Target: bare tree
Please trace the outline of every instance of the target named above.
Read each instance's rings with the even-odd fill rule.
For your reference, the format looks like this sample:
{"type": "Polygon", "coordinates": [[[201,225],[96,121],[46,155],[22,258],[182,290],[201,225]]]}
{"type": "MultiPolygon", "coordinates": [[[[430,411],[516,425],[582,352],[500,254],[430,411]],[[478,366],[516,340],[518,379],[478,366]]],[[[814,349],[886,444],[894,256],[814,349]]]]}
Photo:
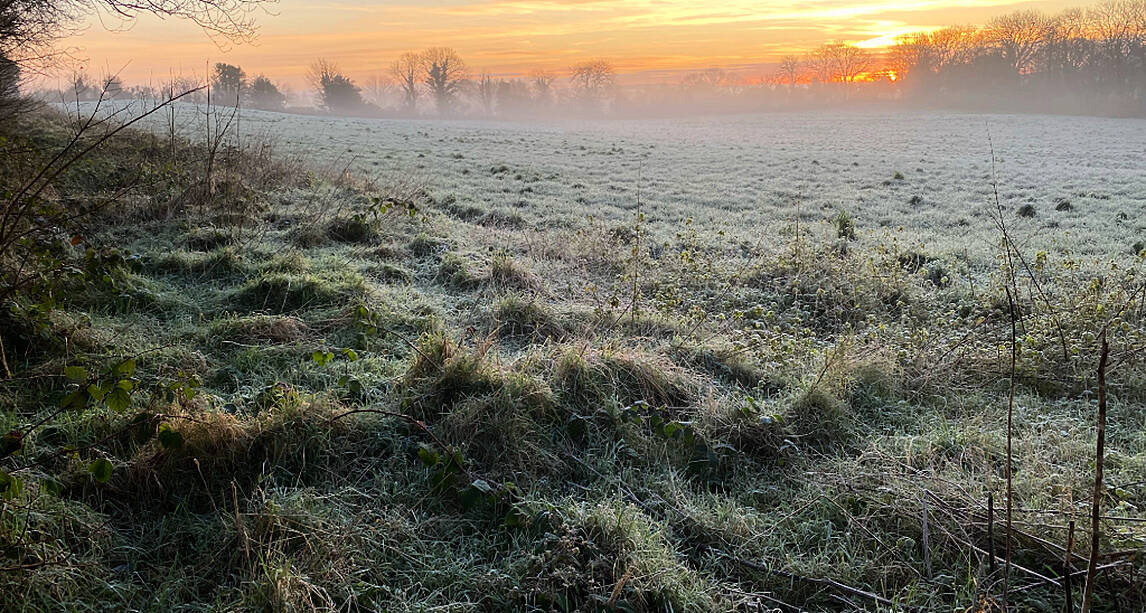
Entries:
{"type": "Polygon", "coordinates": [[[780,73],[785,79],[789,89],[793,89],[796,84],[802,65],[798,56],[792,55],[786,55],[781,58],[779,65],[780,73]]]}
{"type": "Polygon", "coordinates": [[[395,83],[384,75],[376,74],[367,79],[363,88],[363,91],[368,102],[381,108],[386,106],[392,95],[395,90],[395,83]]]}
{"type": "Polygon", "coordinates": [[[596,59],[582,62],[571,67],[571,83],[579,98],[589,105],[599,104],[604,101],[615,85],[615,71],[611,63],[602,59],[596,59]]]}
{"type": "Polygon", "coordinates": [[[729,80],[726,70],[716,67],[706,69],[685,74],[680,84],[687,89],[695,89],[714,90],[727,84],[729,80]]]}
{"type": "Polygon", "coordinates": [[[253,39],[256,33],[254,16],[259,9],[277,0],[0,0],[0,54],[27,68],[45,65],[62,54],[54,45],[59,39],[82,29],[85,17],[109,15],[117,19],[131,21],[144,14],[185,19],[196,24],[214,38],[234,43],[246,42],[253,39]]]}
{"type": "Polygon", "coordinates": [[[464,84],[467,76],[467,69],[465,63],[452,48],[442,47],[434,47],[424,51],[421,56],[421,66],[423,79],[434,99],[438,113],[444,115],[452,112],[456,99],[464,84]]]}
{"type": "Polygon", "coordinates": [[[391,66],[390,71],[402,95],[403,106],[406,111],[412,113],[416,112],[417,102],[419,95],[418,84],[421,67],[421,60],[418,54],[414,52],[406,52],[399,56],[391,66]]]}
{"type": "Polygon", "coordinates": [[[840,42],[836,42],[826,46],[831,62],[833,77],[841,82],[848,84],[854,83],[857,79],[871,69],[872,61],[870,54],[864,49],[856,46],[840,42]]]}
{"type": "Polygon", "coordinates": [[[1007,65],[1012,68],[1016,74],[1025,74],[1032,69],[1035,56],[1044,41],[1051,26],[1051,20],[1040,12],[1033,10],[1021,10],[993,19],[986,28],[987,41],[998,49],[1007,65]]]}
{"type": "Polygon", "coordinates": [[[814,81],[820,84],[828,84],[833,80],[832,61],[828,51],[828,46],[823,46],[810,53],[804,61],[814,81]]]}
{"type": "Polygon", "coordinates": [[[536,69],[530,73],[530,81],[532,86],[534,99],[540,104],[545,105],[552,102],[554,96],[553,85],[556,79],[554,74],[544,69],[536,69]]]}
{"type": "Polygon", "coordinates": [[[477,81],[477,96],[483,112],[488,116],[494,115],[498,82],[494,80],[490,74],[482,72],[477,81]]]}

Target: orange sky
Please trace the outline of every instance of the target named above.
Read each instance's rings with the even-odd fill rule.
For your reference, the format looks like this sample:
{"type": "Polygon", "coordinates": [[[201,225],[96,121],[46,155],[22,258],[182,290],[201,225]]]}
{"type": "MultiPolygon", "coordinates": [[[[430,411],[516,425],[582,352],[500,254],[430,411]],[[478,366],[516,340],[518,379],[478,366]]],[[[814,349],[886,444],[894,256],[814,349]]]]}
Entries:
{"type": "Polygon", "coordinates": [[[1038,8],[1049,12],[1083,3],[1057,0],[1026,2],[1006,0],[876,0],[865,2],[814,0],[798,4],[769,0],[723,0],[712,4],[695,0],[403,0],[376,2],[361,0],[282,0],[259,18],[260,34],[256,43],[221,49],[191,23],[145,17],[126,27],[107,16],[92,19],[87,31],[67,41],[93,73],[119,72],[127,82],[160,82],[173,73],[203,75],[207,62],[224,61],[241,65],[250,74],[262,73],[293,86],[301,86],[308,65],[317,57],[328,58],[359,81],[381,73],[397,54],[430,46],[451,46],[458,50],[472,69],[503,75],[521,74],[539,66],[559,73],[577,60],[592,57],[610,58],[622,73],[642,73],[645,79],[663,78],[667,72],[712,66],[739,69],[748,77],[768,72],[757,64],[775,62],[782,54],[806,50],[832,38],[874,45],[904,32],[955,24],[982,23],[992,16],[1020,8],[1038,8]]]}

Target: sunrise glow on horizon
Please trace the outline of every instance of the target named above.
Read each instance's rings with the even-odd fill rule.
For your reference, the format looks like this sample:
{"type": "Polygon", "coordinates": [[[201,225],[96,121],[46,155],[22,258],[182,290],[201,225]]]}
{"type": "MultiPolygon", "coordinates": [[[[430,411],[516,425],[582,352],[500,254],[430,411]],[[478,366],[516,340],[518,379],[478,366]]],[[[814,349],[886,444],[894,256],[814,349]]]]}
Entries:
{"type": "Polygon", "coordinates": [[[392,60],[403,52],[434,46],[455,47],[473,71],[512,78],[540,68],[560,74],[571,64],[589,58],[608,58],[628,81],[666,81],[683,71],[718,66],[747,79],[764,75],[784,54],[801,54],[825,42],[839,39],[871,50],[888,46],[901,34],[959,24],[977,24],[1012,10],[1034,8],[1050,12],[1086,3],[1065,1],[1015,2],[1008,0],[974,0],[958,3],[942,0],[846,2],[835,0],[816,0],[798,5],[773,1],[730,0],[714,7],[684,0],[405,0],[377,3],[358,0],[282,0],[257,16],[260,34],[254,43],[221,46],[190,23],[144,16],[128,26],[107,15],[93,16],[84,32],[65,41],[83,68],[92,73],[119,73],[127,82],[158,82],[174,74],[203,75],[211,62],[223,61],[240,65],[250,74],[263,74],[294,87],[301,87],[308,67],[317,57],[333,61],[358,80],[384,74],[392,60]]]}

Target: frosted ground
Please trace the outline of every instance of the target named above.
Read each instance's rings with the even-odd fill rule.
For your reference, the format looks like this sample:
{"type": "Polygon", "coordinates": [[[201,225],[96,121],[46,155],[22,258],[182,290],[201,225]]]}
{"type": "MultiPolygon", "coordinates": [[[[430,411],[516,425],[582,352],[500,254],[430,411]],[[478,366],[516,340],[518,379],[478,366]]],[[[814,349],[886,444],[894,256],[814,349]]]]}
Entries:
{"type": "MultiPolygon", "coordinates": [[[[960,254],[982,262],[991,254],[995,231],[988,214],[994,207],[991,155],[992,143],[1000,199],[1031,249],[1064,249],[1087,256],[1130,255],[1134,244],[1146,237],[1146,120],[1040,115],[991,115],[938,112],[808,112],[665,120],[511,122],[354,119],[288,115],[247,110],[239,122],[245,136],[271,140],[279,153],[304,155],[320,165],[378,179],[381,183],[411,180],[423,184],[438,201],[453,196],[458,203],[520,216],[539,229],[581,224],[589,216],[631,223],[638,192],[649,223],[658,233],[674,232],[690,217],[700,229],[754,242],[783,239],[781,232],[799,216],[803,222],[823,221],[842,209],[854,217],[860,237],[879,241],[902,228],[901,240],[920,242],[932,253],[960,254]],[[1016,211],[1029,203],[1035,216],[1019,219],[1016,211]]],[[[184,130],[202,131],[203,108],[181,104],[179,121],[184,130]]]]}

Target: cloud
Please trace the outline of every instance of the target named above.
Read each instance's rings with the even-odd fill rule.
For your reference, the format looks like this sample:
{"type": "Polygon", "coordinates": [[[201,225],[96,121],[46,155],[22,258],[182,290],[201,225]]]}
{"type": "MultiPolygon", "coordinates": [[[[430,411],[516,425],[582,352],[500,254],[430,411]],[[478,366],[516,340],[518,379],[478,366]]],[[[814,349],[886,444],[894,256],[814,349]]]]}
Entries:
{"type": "Polygon", "coordinates": [[[592,56],[610,57],[625,69],[648,71],[696,67],[717,64],[752,65],[774,61],[780,54],[805,51],[829,39],[841,39],[873,47],[889,44],[897,35],[942,24],[971,22],[1021,6],[1055,10],[1069,3],[1057,0],[1017,3],[1012,0],[919,0],[852,2],[845,0],[813,0],[799,4],[776,0],[728,0],[718,3],[700,3],[693,0],[397,0],[380,3],[369,0],[324,0],[318,5],[302,0],[281,0],[275,14],[261,18],[262,32],[258,44],[221,51],[190,24],[146,18],[128,32],[109,32],[97,23],[71,45],[82,47],[94,62],[118,65],[132,61],[125,75],[165,73],[170,66],[202,64],[205,59],[241,62],[251,72],[283,70],[272,76],[298,82],[308,58],[329,57],[352,73],[376,73],[400,52],[435,45],[454,46],[473,67],[504,73],[536,66],[566,67],[572,60],[592,56]]]}

